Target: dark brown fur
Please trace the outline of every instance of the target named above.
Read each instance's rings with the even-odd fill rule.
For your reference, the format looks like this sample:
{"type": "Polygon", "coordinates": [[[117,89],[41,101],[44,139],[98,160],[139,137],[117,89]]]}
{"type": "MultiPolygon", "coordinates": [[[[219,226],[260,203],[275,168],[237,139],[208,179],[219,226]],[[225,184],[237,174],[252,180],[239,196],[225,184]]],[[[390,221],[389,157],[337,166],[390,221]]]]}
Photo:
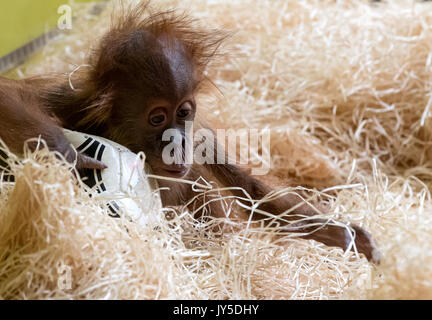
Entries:
{"type": "MultiPolygon", "coordinates": [[[[72,162],[76,157],[61,131],[61,127],[105,137],[128,147],[134,152],[144,151],[151,167],[156,174],[167,175],[161,157],[161,151],[164,145],[161,140],[161,133],[168,128],[177,128],[184,134],[184,121],[194,119],[196,108],[194,96],[205,80],[204,71],[208,63],[215,55],[226,35],[218,31],[204,31],[196,26],[196,22],[185,15],[178,15],[173,12],[161,12],[151,13],[148,4],[142,4],[130,10],[125,10],[113,23],[111,30],[105,35],[89,60],[90,67],[74,79],[72,89],[67,78],[47,79],[30,79],[17,81],[0,78],[0,136],[13,152],[21,152],[25,140],[41,135],[47,142],[49,148],[68,155],[67,159],[72,162]],[[186,103],[192,110],[185,119],[179,119],[177,113],[186,103]],[[160,128],[148,123],[160,112],[164,121],[160,128]]],[[[315,209],[305,203],[288,215],[283,213],[301,202],[301,198],[295,194],[261,204],[258,209],[284,217],[278,221],[266,221],[266,215],[254,213],[253,221],[264,221],[268,224],[281,223],[287,232],[313,232],[304,238],[320,241],[331,246],[348,247],[352,233],[344,228],[326,225],[324,220],[315,219],[311,220],[322,227],[308,227],[300,223],[293,225],[288,222],[303,216],[309,217],[316,214],[315,209]]],[[[202,177],[208,180],[217,180],[222,187],[242,187],[252,199],[259,200],[272,191],[270,187],[246,173],[241,167],[229,164],[212,164],[198,165],[194,164],[187,168],[185,179],[196,180],[202,177]]],[[[181,206],[197,195],[189,185],[159,180],[159,186],[170,188],[170,192],[160,191],[164,206],[181,206]]],[[[358,227],[353,227],[357,249],[369,259],[378,260],[368,233],[358,227]]],[[[79,154],[77,167],[103,168],[103,164],[79,154]]],[[[212,202],[207,209],[215,216],[223,215],[220,202],[212,202]]],[[[233,195],[245,198],[245,192],[234,189],[233,195]]],[[[249,201],[243,200],[245,204],[250,205],[249,201]]]]}

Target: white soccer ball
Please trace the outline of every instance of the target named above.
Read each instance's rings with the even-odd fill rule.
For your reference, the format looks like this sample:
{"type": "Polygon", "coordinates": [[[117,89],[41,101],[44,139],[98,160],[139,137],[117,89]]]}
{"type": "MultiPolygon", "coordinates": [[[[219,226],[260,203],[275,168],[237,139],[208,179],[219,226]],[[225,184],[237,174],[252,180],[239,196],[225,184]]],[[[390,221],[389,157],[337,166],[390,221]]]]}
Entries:
{"type": "Polygon", "coordinates": [[[64,135],[69,140],[76,150],[102,162],[109,167],[103,170],[85,169],[84,174],[83,182],[91,188],[95,188],[98,193],[97,200],[105,200],[108,207],[111,212],[109,216],[116,217],[124,216],[144,226],[156,226],[159,220],[157,215],[148,214],[154,212],[158,212],[162,205],[161,204],[160,196],[157,190],[157,184],[148,180],[146,172],[150,172],[150,168],[146,165],[142,171],[142,161],[139,156],[123,146],[107,139],[100,137],[64,129],[64,135]]]}

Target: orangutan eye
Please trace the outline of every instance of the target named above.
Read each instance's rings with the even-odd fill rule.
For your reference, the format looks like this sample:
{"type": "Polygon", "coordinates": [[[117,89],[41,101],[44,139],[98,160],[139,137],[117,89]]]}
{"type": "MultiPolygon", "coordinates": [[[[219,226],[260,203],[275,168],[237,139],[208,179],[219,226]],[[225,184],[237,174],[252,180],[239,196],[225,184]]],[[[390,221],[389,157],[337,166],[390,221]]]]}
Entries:
{"type": "Polygon", "coordinates": [[[159,116],[155,116],[151,118],[151,124],[155,125],[159,125],[163,123],[165,120],[165,116],[163,115],[157,115],[159,116]]]}
{"type": "Polygon", "coordinates": [[[177,117],[181,119],[185,119],[186,118],[192,113],[193,109],[192,104],[189,102],[185,102],[178,108],[177,113],[177,117]]]}
{"type": "Polygon", "coordinates": [[[149,123],[154,126],[159,126],[165,123],[166,121],[166,116],[164,112],[160,110],[156,109],[149,115],[149,123]]]}

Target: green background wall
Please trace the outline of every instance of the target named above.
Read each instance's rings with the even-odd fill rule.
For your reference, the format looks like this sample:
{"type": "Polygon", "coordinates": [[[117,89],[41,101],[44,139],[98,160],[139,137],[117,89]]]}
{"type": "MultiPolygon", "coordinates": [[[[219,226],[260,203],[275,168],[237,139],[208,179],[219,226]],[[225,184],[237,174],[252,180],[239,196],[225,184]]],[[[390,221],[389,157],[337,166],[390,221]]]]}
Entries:
{"type": "MultiPolygon", "coordinates": [[[[0,57],[5,55],[34,39],[57,25],[57,21],[60,16],[57,12],[59,6],[65,4],[69,4],[69,0],[0,0],[0,57]]],[[[76,0],[73,2],[91,2],[91,0],[76,0]]]]}

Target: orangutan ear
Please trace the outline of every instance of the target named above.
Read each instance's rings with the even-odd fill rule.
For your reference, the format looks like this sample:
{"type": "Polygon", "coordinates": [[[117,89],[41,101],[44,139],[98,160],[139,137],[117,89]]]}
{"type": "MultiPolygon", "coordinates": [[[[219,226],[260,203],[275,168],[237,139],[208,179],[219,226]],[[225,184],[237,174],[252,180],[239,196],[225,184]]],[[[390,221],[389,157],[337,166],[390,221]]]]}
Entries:
{"type": "Polygon", "coordinates": [[[85,126],[87,127],[95,125],[99,125],[107,122],[111,115],[115,99],[115,91],[113,86],[109,85],[104,88],[94,91],[93,97],[88,100],[92,102],[87,106],[82,109],[85,114],[81,120],[76,124],[79,126],[85,126]]]}

